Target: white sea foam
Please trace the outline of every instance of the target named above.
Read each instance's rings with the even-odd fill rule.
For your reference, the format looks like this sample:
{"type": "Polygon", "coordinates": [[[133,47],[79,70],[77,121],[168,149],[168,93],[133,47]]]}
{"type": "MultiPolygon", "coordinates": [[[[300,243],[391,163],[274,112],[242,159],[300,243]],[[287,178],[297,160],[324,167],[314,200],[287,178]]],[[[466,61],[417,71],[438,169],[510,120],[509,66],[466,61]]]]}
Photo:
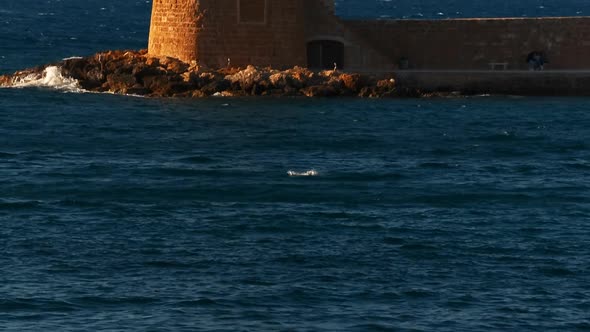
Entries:
{"type": "Polygon", "coordinates": [[[293,177],[309,177],[318,176],[319,174],[316,170],[312,169],[311,170],[300,172],[290,170],[286,173],[290,176],[293,177]]]}
{"type": "Polygon", "coordinates": [[[85,92],[80,86],[78,81],[70,77],[63,76],[61,68],[56,66],[49,66],[41,73],[34,73],[24,74],[21,76],[16,76],[12,84],[12,87],[20,88],[31,87],[42,87],[51,88],[68,92],[85,92]]]}
{"type": "Polygon", "coordinates": [[[77,56],[71,56],[73,57],[68,57],[61,60],[65,61],[70,60],[74,60],[83,59],[83,57],[77,56]]]}

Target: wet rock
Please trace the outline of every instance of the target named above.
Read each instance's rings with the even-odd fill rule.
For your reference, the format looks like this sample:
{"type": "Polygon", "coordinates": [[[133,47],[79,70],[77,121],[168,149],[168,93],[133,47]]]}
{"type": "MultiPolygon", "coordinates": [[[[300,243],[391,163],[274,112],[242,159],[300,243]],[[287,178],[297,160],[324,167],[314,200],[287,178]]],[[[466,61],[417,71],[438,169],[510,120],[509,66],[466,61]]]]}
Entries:
{"type": "Polygon", "coordinates": [[[202,91],[200,90],[193,90],[191,96],[193,98],[203,98],[208,96],[202,91]]]}
{"type": "Polygon", "coordinates": [[[282,89],[282,93],[276,96],[301,96],[302,94],[299,89],[298,89],[291,87],[286,87],[283,91],[282,89]]]}
{"type": "Polygon", "coordinates": [[[135,86],[137,82],[135,78],[132,74],[111,74],[107,76],[107,80],[108,88],[110,92],[126,94],[129,90],[135,86]]]}
{"type": "Polygon", "coordinates": [[[84,58],[74,59],[65,60],[61,66],[63,74],[79,80],[81,79],[85,79],[89,70],[92,66],[89,60],[84,58]]]}
{"type": "Polygon", "coordinates": [[[137,84],[127,90],[127,94],[144,96],[150,94],[151,92],[152,91],[148,89],[139,84],[137,84]]]}
{"type": "Polygon", "coordinates": [[[12,77],[8,75],[2,75],[4,76],[0,76],[0,87],[7,87],[11,85],[12,83],[12,77]]]}
{"type": "Polygon", "coordinates": [[[147,87],[151,87],[145,82],[151,82],[150,78],[161,76],[166,76],[165,72],[163,72],[161,68],[157,67],[143,66],[139,66],[132,72],[137,82],[147,87]]]}
{"type": "Polygon", "coordinates": [[[301,91],[305,96],[310,97],[333,97],[338,95],[339,94],[338,90],[334,87],[329,85],[314,85],[316,86],[312,86],[302,89],[301,91]]]}
{"type": "Polygon", "coordinates": [[[365,86],[364,88],[363,86],[358,94],[359,97],[366,98],[374,97],[374,89],[371,87],[365,86]]]}
{"type": "Polygon", "coordinates": [[[227,90],[231,88],[231,83],[229,80],[223,79],[221,80],[215,80],[204,86],[201,90],[203,93],[209,96],[213,95],[216,93],[220,93],[227,90]]]}
{"type": "Polygon", "coordinates": [[[158,96],[168,96],[172,95],[172,86],[171,88],[172,83],[170,79],[167,75],[150,75],[142,77],[143,86],[147,89],[151,91],[151,95],[158,96]]]}

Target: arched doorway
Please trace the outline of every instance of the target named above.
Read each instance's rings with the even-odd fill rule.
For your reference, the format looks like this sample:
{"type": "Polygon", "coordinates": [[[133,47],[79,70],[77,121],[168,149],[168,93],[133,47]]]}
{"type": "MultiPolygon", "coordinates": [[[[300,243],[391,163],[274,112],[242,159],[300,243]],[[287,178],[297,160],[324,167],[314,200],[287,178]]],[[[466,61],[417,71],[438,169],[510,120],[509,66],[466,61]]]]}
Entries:
{"type": "Polygon", "coordinates": [[[307,56],[308,68],[319,69],[333,69],[335,63],[339,69],[344,69],[344,45],[342,42],[330,40],[316,40],[307,43],[307,56]]]}

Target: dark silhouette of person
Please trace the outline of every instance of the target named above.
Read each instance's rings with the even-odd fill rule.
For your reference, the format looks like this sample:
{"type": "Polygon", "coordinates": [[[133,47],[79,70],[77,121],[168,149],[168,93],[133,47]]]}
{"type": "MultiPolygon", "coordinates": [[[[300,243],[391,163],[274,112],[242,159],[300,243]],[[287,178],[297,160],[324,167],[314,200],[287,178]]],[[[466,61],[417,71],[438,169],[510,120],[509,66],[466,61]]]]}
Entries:
{"type": "Polygon", "coordinates": [[[530,53],[529,53],[526,60],[527,61],[529,70],[533,71],[539,71],[544,69],[544,66],[547,61],[544,52],[538,51],[534,51],[530,53]]]}

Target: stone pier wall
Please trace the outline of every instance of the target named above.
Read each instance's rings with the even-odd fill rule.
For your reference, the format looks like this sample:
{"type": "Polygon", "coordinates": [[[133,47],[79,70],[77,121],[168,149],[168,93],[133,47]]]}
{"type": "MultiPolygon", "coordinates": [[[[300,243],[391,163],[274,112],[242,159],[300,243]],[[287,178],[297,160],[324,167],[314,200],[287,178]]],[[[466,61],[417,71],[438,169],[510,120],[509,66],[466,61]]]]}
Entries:
{"type": "Polygon", "coordinates": [[[506,64],[507,70],[527,69],[526,57],[532,51],[544,51],[550,62],[546,69],[590,69],[590,17],[579,18],[513,18],[491,19],[415,20],[379,20],[345,21],[346,26],[367,40],[387,58],[382,67],[391,63],[399,64],[401,58],[407,58],[410,69],[460,69],[481,70],[490,69],[490,63],[506,64]]]}

